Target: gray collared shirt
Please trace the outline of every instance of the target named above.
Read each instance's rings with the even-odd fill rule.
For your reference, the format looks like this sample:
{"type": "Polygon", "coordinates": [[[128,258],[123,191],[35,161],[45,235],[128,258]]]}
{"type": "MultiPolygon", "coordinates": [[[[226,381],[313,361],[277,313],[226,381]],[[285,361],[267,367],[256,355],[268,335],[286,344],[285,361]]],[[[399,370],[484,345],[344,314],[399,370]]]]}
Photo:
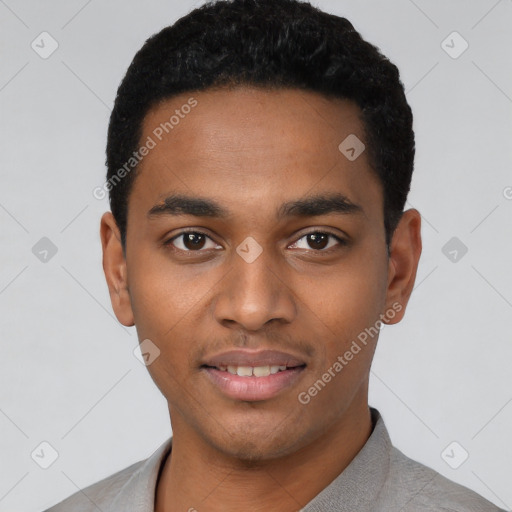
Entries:
{"type": "MultiPolygon", "coordinates": [[[[371,412],[374,429],[366,443],[349,465],[335,480],[303,508],[301,512],[494,512],[503,511],[474,492],[445,478],[433,470],[407,457],[392,445],[387,429],[379,412],[371,407],[371,412]]],[[[155,490],[160,469],[170,451],[172,442],[170,437],[148,459],[136,463],[80,491],[45,512],[154,512],[155,490]]]]}

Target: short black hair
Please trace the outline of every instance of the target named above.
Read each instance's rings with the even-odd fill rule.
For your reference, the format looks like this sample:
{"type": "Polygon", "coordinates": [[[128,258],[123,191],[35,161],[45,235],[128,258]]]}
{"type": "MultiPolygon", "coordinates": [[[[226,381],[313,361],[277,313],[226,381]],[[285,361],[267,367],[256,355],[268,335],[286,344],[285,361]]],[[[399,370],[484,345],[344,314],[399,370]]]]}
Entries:
{"type": "Polygon", "coordinates": [[[383,187],[385,235],[388,247],[404,209],[412,178],[415,148],[411,109],[407,102],[398,69],[375,46],[364,40],[347,19],[324,12],[305,1],[295,0],[217,0],[206,3],[149,38],[133,59],[119,87],[110,119],[106,152],[107,180],[111,210],[119,228],[124,251],[126,247],[128,200],[137,172],[133,154],[139,148],[144,118],[149,110],[160,102],[182,93],[226,86],[248,85],[270,89],[291,88],[319,93],[329,98],[338,98],[352,101],[360,108],[368,158],[383,187]],[[132,172],[126,172],[129,160],[133,168],[132,172]]]}

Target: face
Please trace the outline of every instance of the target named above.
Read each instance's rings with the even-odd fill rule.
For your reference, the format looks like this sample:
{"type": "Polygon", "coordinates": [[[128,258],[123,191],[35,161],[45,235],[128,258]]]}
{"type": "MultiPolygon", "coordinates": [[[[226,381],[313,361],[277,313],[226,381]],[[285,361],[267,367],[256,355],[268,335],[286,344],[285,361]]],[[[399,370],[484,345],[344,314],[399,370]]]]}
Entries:
{"type": "Polygon", "coordinates": [[[400,320],[414,280],[419,248],[411,249],[412,230],[403,229],[402,243],[396,242],[396,258],[388,258],[385,241],[382,187],[372,171],[365,151],[355,160],[340,151],[339,144],[351,135],[365,141],[359,109],[352,103],[297,90],[272,91],[238,87],[185,94],[164,102],[146,115],[141,142],[153,146],[140,163],[129,201],[126,260],[123,256],[112,215],[106,213],[102,221],[104,264],[116,316],[124,325],[136,325],[139,341],[150,339],[151,352],[159,354],[147,368],[168,402],[174,435],[188,435],[226,455],[249,460],[269,459],[295,452],[346,421],[348,412],[366,408],[368,376],[377,338],[375,329],[384,314],[386,324],[400,320]]]}

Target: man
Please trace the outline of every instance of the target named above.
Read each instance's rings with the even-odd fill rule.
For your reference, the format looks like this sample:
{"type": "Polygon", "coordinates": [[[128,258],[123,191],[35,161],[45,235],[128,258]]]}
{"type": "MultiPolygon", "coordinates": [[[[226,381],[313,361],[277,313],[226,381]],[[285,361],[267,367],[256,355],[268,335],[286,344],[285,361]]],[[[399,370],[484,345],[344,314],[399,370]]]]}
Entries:
{"type": "Polygon", "coordinates": [[[135,326],[151,376],[168,401],[173,436],[150,457],[70,497],[50,511],[280,511],[488,511],[500,510],[473,492],[410,459],[392,446],[380,413],[368,405],[369,372],[381,325],[402,320],[415,280],[421,250],[420,213],[414,209],[403,211],[413,172],[414,140],[411,115],[397,69],[373,46],[363,40],[349,22],[296,0],[236,0],[208,3],[149,39],[133,60],[119,88],[109,127],[107,150],[107,184],[112,212],[105,213],[100,221],[104,269],[115,314],[124,326],[135,326]]]}

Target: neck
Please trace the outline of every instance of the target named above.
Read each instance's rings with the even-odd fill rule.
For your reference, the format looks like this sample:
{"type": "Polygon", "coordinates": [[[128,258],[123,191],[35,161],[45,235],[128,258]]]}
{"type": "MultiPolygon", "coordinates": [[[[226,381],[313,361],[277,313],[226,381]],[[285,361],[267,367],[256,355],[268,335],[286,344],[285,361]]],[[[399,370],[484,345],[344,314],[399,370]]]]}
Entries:
{"type": "Polygon", "coordinates": [[[373,427],[366,399],[364,402],[353,402],[344,413],[343,417],[317,439],[296,452],[282,458],[250,464],[228,458],[214,449],[189,429],[173,429],[172,454],[167,459],[157,484],[155,512],[197,511],[201,512],[216,511],[231,512],[245,510],[264,512],[275,510],[282,512],[292,512],[302,508],[334,480],[346,468],[368,440],[373,427]]]}

